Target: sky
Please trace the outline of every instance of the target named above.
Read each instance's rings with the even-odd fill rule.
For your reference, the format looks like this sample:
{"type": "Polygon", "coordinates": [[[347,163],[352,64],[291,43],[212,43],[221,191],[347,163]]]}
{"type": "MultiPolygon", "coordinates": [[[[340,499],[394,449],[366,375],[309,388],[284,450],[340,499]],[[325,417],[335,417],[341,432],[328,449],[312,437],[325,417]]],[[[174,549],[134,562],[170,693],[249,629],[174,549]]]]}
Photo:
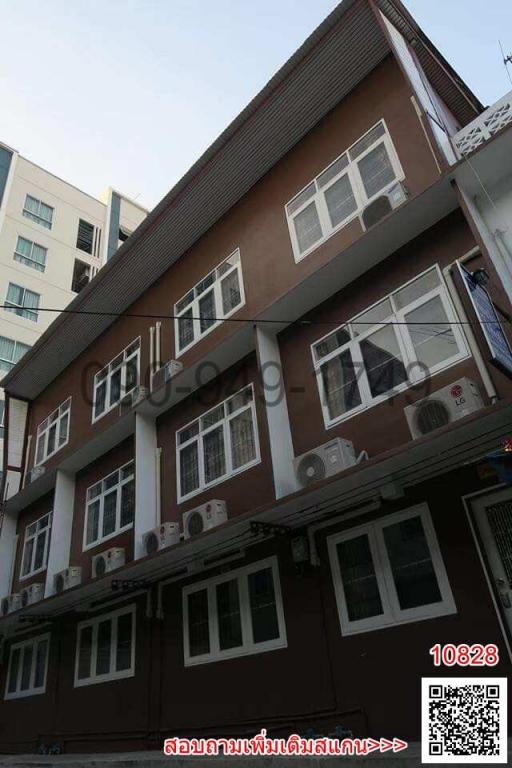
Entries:
{"type": "MultiPolygon", "coordinates": [[[[2,35],[0,50],[0,140],[18,150],[21,154],[96,197],[108,186],[112,186],[150,208],[154,206],[337,4],[334,0],[140,0],[0,0],[2,35]]],[[[500,38],[507,53],[512,53],[512,0],[404,0],[420,25],[485,105],[491,104],[512,88],[500,55],[500,38]]]]}

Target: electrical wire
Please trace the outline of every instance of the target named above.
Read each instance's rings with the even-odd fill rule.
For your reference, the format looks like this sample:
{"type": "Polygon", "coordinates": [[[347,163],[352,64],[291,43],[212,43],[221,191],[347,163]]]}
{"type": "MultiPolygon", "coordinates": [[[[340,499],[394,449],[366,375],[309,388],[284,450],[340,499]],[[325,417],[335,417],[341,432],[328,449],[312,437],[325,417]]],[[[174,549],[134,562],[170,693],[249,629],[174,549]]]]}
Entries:
{"type": "MultiPolygon", "coordinates": [[[[325,326],[360,325],[370,327],[375,325],[382,326],[425,326],[427,321],[394,321],[340,320],[280,319],[233,317],[228,318],[212,316],[182,316],[171,314],[155,314],[120,312],[104,310],[80,310],[37,307],[32,312],[54,312],[58,314],[70,314],[74,315],[122,317],[134,319],[179,320],[206,322],[217,322],[260,325],[259,324],[314,326],[325,326]]],[[[483,324],[496,325],[496,320],[480,320],[476,321],[448,320],[442,321],[428,321],[428,326],[435,326],[440,325],[445,327],[449,323],[450,325],[469,326],[479,328],[483,324]]],[[[13,305],[1,304],[0,309],[13,311],[13,305]]],[[[512,325],[512,318],[503,316],[502,321],[512,325]]]]}

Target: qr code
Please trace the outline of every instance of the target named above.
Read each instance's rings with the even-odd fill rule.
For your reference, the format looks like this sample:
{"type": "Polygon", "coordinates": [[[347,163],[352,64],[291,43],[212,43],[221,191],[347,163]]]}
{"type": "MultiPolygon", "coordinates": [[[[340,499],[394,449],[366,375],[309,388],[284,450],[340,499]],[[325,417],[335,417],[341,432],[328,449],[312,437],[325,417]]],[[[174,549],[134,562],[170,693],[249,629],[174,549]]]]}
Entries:
{"type": "Polygon", "coordinates": [[[507,763],[507,678],[422,678],[422,763],[478,763],[507,763]]]}

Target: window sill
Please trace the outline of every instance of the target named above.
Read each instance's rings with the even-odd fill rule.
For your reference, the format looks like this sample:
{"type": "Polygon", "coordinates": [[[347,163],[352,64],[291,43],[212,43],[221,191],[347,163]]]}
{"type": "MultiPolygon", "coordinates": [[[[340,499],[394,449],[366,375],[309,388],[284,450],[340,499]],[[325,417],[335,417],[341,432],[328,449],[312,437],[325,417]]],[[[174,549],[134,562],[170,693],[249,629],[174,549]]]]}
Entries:
{"type": "MultiPolygon", "coordinates": [[[[405,625],[428,620],[435,619],[457,614],[457,609],[455,603],[451,604],[435,607],[436,604],[430,606],[431,610],[420,613],[418,615],[398,620],[375,623],[373,626],[369,626],[362,628],[349,628],[345,626],[341,625],[341,635],[344,637],[382,630],[396,628],[405,625]]],[[[427,609],[429,606],[425,606],[427,609]]]]}
{"type": "MultiPolygon", "coordinates": [[[[175,353],[176,359],[178,359],[207,337],[210,333],[221,326],[224,322],[230,318],[245,306],[246,302],[245,301],[238,305],[221,319],[213,324],[195,340],[182,349],[178,351],[178,338],[175,339],[175,353]]],[[[175,324],[177,324],[179,320],[175,319],[175,324]]]]}
{"type": "Polygon", "coordinates": [[[30,690],[10,693],[6,693],[3,700],[11,700],[30,697],[46,693],[46,689],[41,690],[42,689],[30,690]]]}
{"type": "Polygon", "coordinates": [[[120,672],[110,673],[110,674],[95,678],[88,678],[81,680],[75,678],[74,687],[76,688],[116,681],[118,680],[127,679],[135,676],[135,669],[131,669],[120,672]]]}
{"type": "Polygon", "coordinates": [[[46,571],[47,569],[47,564],[39,569],[29,573],[23,576],[20,575],[18,581],[21,582],[25,581],[29,579],[46,571]]]}

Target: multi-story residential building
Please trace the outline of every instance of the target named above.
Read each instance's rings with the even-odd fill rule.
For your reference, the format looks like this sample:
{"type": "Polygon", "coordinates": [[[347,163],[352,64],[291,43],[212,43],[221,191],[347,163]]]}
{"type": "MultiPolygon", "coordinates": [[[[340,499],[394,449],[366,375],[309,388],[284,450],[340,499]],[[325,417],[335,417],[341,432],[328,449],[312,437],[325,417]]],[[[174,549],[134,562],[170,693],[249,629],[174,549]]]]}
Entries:
{"type": "Polygon", "coordinates": [[[474,201],[512,177],[512,115],[509,108],[475,149],[460,144],[496,111],[486,111],[397,0],[344,0],[165,198],[69,307],[77,313],[60,315],[4,380],[7,397],[4,518],[0,541],[3,659],[0,669],[0,751],[22,751],[53,743],[68,751],[161,748],[163,736],[302,732],[331,733],[339,724],[359,736],[420,737],[420,678],[434,672],[429,649],[436,643],[486,643],[498,645],[500,661],[478,674],[507,675],[510,669],[512,492],[488,462],[512,431],[509,256],[491,237],[498,224],[474,201]]]}
{"type": "MultiPolygon", "coordinates": [[[[21,156],[7,145],[0,143],[0,303],[3,307],[0,311],[0,377],[12,369],[14,365],[45,331],[57,315],[46,310],[52,309],[62,310],[109,259],[146,216],[148,211],[138,204],[110,188],[105,191],[101,200],[94,198],[21,156]]],[[[2,451],[4,399],[0,394],[0,451],[2,451]]]]}

